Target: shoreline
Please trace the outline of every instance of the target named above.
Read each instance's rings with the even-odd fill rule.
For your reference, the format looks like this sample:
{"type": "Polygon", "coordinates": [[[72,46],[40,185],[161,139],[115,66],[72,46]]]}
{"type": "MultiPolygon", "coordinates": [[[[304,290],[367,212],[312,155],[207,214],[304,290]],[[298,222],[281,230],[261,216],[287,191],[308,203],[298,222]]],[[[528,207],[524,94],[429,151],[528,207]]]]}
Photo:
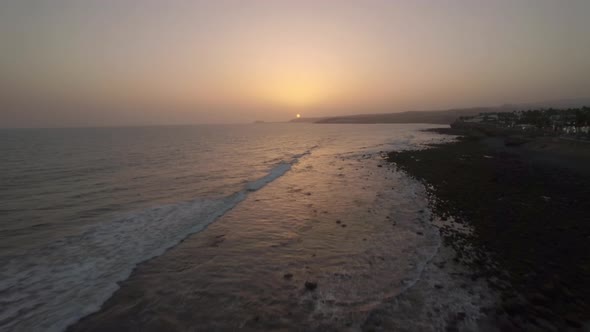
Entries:
{"type": "Polygon", "coordinates": [[[456,142],[432,145],[430,149],[415,151],[389,152],[385,159],[424,184],[429,193],[431,211],[443,221],[452,219],[451,223],[457,225],[465,224],[473,228],[473,235],[463,234],[450,227],[440,227],[443,241],[457,251],[454,261],[462,264],[472,271],[471,281],[483,279],[499,294],[500,302],[482,324],[488,328],[505,330],[524,329],[575,329],[588,328],[590,319],[590,286],[586,282],[590,277],[590,249],[587,243],[590,238],[590,227],[587,198],[590,194],[590,152],[583,147],[564,148],[562,142],[550,142],[543,138],[514,146],[506,143],[506,138],[452,129],[434,129],[437,133],[461,136],[456,142]]]}
{"type": "MultiPolygon", "coordinates": [[[[332,181],[348,181],[341,167],[362,172],[364,178],[382,183],[388,190],[414,183],[421,189],[407,193],[415,205],[417,192],[422,205],[407,211],[395,209],[390,200],[384,200],[380,209],[370,209],[355,218],[339,214],[346,210],[318,211],[317,200],[323,191],[311,188],[324,182],[313,181],[313,185],[296,188],[309,180],[310,165],[299,165],[288,179],[274,183],[292,198],[274,195],[266,191],[256,192],[248,205],[237,208],[248,215],[265,211],[263,220],[274,220],[294,200],[305,200],[294,211],[308,214],[294,238],[280,240],[273,236],[254,241],[270,224],[259,225],[256,235],[244,227],[243,214],[235,211],[224,218],[224,223],[214,223],[208,232],[192,236],[165,256],[155,258],[136,267],[131,277],[118,284],[121,288],[95,313],[87,316],[69,327],[67,331],[136,328],[155,328],[186,329],[195,324],[217,328],[233,326],[253,330],[293,326],[306,320],[311,330],[340,327],[346,330],[379,331],[413,328],[425,330],[546,330],[579,327],[587,320],[582,309],[564,315],[554,309],[563,302],[549,303],[563,288],[562,281],[570,282],[567,276],[558,284],[549,284],[550,296],[541,289],[532,298],[521,294],[536,285],[520,285],[514,267],[488,247],[486,235],[494,235],[492,231],[478,223],[471,223],[464,206],[454,204],[452,193],[462,186],[474,186],[473,178],[485,177],[487,168],[478,168],[465,179],[459,178],[453,153],[459,153],[463,164],[479,167],[490,162],[510,160],[506,151],[498,151],[497,138],[468,137],[452,143],[436,140],[431,149],[394,152],[382,156],[397,165],[390,165],[375,152],[374,163],[368,163],[365,157],[350,157],[343,165],[328,164],[332,181]],[[395,231],[384,238],[383,254],[371,249],[366,261],[361,259],[364,274],[379,278],[389,274],[372,270],[391,260],[384,254],[395,248],[391,241],[402,230],[417,241],[440,232],[440,243],[433,256],[425,261],[413,283],[408,287],[407,278],[401,279],[402,291],[392,297],[382,298],[380,303],[356,312],[352,310],[333,322],[327,312],[337,313],[344,308],[333,306],[335,298],[324,298],[324,294],[355,288],[338,284],[358,279],[340,269],[350,258],[334,264],[337,270],[331,271],[322,260],[343,249],[340,241],[329,250],[321,250],[331,237],[357,242],[360,247],[370,243],[358,233],[382,223],[395,231]],[[405,228],[395,224],[405,213],[423,217],[419,224],[430,227],[423,229],[405,228]],[[211,309],[226,308],[235,298],[250,303],[234,313],[211,309]],[[289,257],[261,266],[253,264],[259,257],[276,258],[289,257]],[[246,250],[252,253],[234,257],[228,254],[246,250]],[[390,178],[391,167],[403,170],[390,178]],[[238,275],[225,269],[240,266],[238,275]],[[303,250],[307,253],[299,258],[292,254],[303,250]],[[306,290],[308,281],[315,286],[312,291],[306,290]],[[438,171],[453,171],[442,178],[438,171]],[[267,243],[269,248],[258,248],[260,243],[267,243]],[[258,298],[258,293],[269,293],[263,298],[258,298]],[[444,187],[458,181],[459,186],[444,187]],[[170,288],[171,283],[184,286],[170,288]],[[399,183],[394,178],[407,179],[399,183]],[[243,266],[244,260],[253,262],[243,266]]],[[[373,200],[375,192],[358,183],[369,199],[373,200]]],[[[433,131],[460,134],[448,129],[437,129],[433,131]]],[[[481,207],[473,200],[467,202],[475,209],[481,207]]],[[[394,272],[405,264],[394,262],[394,272]]],[[[346,197],[347,190],[339,190],[343,195],[337,202],[346,197]]],[[[331,198],[332,188],[325,193],[331,198]]],[[[387,198],[378,192],[376,197],[387,198]]],[[[570,293],[578,289],[567,288],[570,293]]],[[[524,176],[524,182],[532,179],[524,176]]],[[[514,232],[507,239],[514,238],[514,232]]]]}
{"type": "Polygon", "coordinates": [[[119,284],[120,288],[97,312],[86,317],[69,327],[68,331],[147,329],[189,330],[197,325],[200,329],[227,330],[238,329],[251,330],[284,329],[319,330],[383,330],[404,321],[409,326],[444,326],[446,318],[454,312],[463,312],[457,321],[480,314],[472,304],[479,300],[467,288],[456,292],[456,278],[446,278],[450,283],[440,282],[438,276],[449,273],[451,262],[443,272],[430,263],[432,253],[437,264],[450,259],[436,254],[440,242],[437,229],[430,225],[426,194],[421,184],[402,173],[391,174],[376,150],[367,155],[346,150],[303,159],[287,175],[263,190],[258,191],[203,232],[193,235],[164,255],[140,264],[129,278],[119,284]],[[420,319],[416,321],[416,305],[409,308],[399,303],[407,301],[420,306],[424,298],[428,304],[420,308],[420,319]]]}

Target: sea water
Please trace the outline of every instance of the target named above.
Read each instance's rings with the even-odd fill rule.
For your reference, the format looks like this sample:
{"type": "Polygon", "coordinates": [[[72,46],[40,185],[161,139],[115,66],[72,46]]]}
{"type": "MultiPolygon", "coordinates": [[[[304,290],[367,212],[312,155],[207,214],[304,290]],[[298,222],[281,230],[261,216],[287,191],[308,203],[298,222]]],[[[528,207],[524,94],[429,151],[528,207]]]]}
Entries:
{"type": "Polygon", "coordinates": [[[383,163],[380,151],[414,149],[445,139],[436,134],[422,131],[432,125],[393,125],[252,124],[242,125],[0,130],[0,330],[60,331],[102,307],[107,309],[81,322],[106,328],[158,328],[165,321],[171,329],[299,328],[308,329],[340,328],[358,325],[369,311],[413,286],[440,246],[438,232],[430,226],[425,190],[419,182],[383,163]],[[306,280],[319,284],[315,292],[305,291],[306,280]],[[136,310],[149,307],[147,313],[136,310]]]}

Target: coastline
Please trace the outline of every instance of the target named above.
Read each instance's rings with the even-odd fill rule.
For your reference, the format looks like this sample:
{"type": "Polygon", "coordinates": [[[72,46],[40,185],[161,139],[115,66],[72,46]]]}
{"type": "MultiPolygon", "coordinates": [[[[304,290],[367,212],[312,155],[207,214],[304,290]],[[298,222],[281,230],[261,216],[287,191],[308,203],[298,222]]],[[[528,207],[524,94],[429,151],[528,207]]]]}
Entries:
{"type": "MultiPolygon", "coordinates": [[[[433,139],[424,141],[432,149],[395,152],[386,155],[396,166],[387,163],[376,151],[372,154],[336,155],[319,154],[314,158],[305,158],[284,177],[248,198],[248,204],[240,205],[203,232],[190,237],[164,255],[138,265],[129,278],[119,284],[120,288],[99,310],[69,327],[68,331],[143,329],[187,330],[196,326],[220,330],[288,329],[298,326],[303,330],[387,331],[392,330],[559,330],[582,326],[585,321],[585,294],[573,294],[584,287],[585,274],[573,284],[571,275],[561,276],[557,283],[551,273],[561,271],[559,266],[539,274],[538,280],[550,275],[553,281],[522,286],[519,282],[533,276],[529,270],[522,275],[516,267],[543,261],[547,256],[536,257],[537,251],[506,260],[502,255],[517,252],[531,243],[510,245],[506,252],[493,250],[497,237],[500,245],[519,237],[519,231],[533,227],[533,221],[502,235],[484,222],[494,218],[472,221],[469,208],[484,215],[497,208],[493,203],[486,209],[476,200],[481,196],[467,189],[481,188],[494,193],[502,192],[503,186],[515,183],[501,177],[491,182],[486,171],[495,172],[502,162],[510,161],[505,172],[518,171],[524,155],[530,151],[524,149],[505,151],[502,138],[471,136],[454,143],[433,139]],[[564,301],[579,301],[583,307],[559,311],[564,301]],[[404,172],[392,171],[393,166],[404,172]]],[[[545,178],[537,179],[523,170],[533,166],[526,163],[514,176],[522,182],[545,185],[545,178]]],[[[507,199],[527,204],[528,194],[508,192],[507,199]]],[[[547,202],[561,202],[574,194],[561,198],[554,189],[547,202]]],[[[501,200],[506,216],[514,207],[501,200]]],[[[585,181],[575,195],[584,197],[585,181]]],[[[571,173],[569,169],[559,173],[562,178],[571,173]]],[[[575,211],[584,213],[583,201],[575,211]]],[[[546,233],[531,235],[538,240],[546,233]]],[[[462,133],[438,129],[453,135],[462,133]]]]}
{"type": "Polygon", "coordinates": [[[472,271],[471,280],[485,279],[490,287],[498,292],[500,300],[496,309],[488,313],[487,322],[481,322],[483,326],[503,330],[529,329],[556,330],[589,328],[590,308],[587,301],[590,297],[590,250],[588,243],[590,239],[589,204],[586,199],[590,196],[590,147],[571,147],[572,142],[551,142],[544,138],[536,139],[517,145],[506,144],[506,138],[452,129],[436,129],[438,133],[461,136],[456,142],[432,145],[430,149],[415,151],[389,152],[386,159],[411,176],[424,183],[428,189],[432,212],[442,220],[452,220],[451,224],[458,225],[464,224],[474,229],[472,235],[458,232],[452,227],[439,227],[443,240],[455,250],[456,256],[453,260],[462,264],[472,271]]]}
{"type": "MultiPolygon", "coordinates": [[[[456,291],[465,280],[447,275],[455,269],[450,261],[444,271],[434,267],[449,260],[447,255],[439,255],[440,239],[437,229],[431,225],[426,192],[419,182],[400,172],[391,172],[379,154],[378,144],[369,151],[327,149],[302,159],[284,176],[257,191],[202,232],[193,235],[164,254],[138,265],[132,274],[100,309],[69,327],[67,331],[141,330],[190,330],[196,327],[205,330],[286,330],[333,331],[386,330],[398,326],[415,330],[439,330],[445,326],[449,315],[460,312],[457,323],[479,315],[479,291],[471,285],[456,291]]],[[[427,142],[439,142],[440,135],[428,135],[408,129],[399,139],[401,149],[419,146],[427,142]]]]}

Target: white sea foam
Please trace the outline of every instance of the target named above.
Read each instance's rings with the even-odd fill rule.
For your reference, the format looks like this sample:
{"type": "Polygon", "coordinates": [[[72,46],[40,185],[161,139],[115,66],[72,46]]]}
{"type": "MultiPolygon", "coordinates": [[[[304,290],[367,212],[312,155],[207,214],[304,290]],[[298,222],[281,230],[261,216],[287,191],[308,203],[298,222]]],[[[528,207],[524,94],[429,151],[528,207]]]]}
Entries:
{"type": "MultiPolygon", "coordinates": [[[[207,145],[207,150],[176,149],[177,153],[170,155],[170,148],[147,149],[146,160],[125,159],[136,150],[123,149],[119,160],[110,145],[103,146],[102,160],[113,160],[108,172],[88,172],[86,164],[95,163],[94,159],[84,160],[84,170],[76,173],[81,182],[76,188],[69,183],[61,187],[56,179],[50,178],[38,197],[45,197],[42,211],[49,211],[55,202],[66,202],[73,189],[102,203],[96,196],[106,195],[115,200],[126,195],[145,194],[147,189],[157,193],[167,191],[174,198],[176,187],[183,189],[184,176],[197,179],[186,188],[193,190],[195,185],[216,188],[217,182],[212,180],[203,186],[202,180],[230,177],[234,194],[218,199],[200,198],[175,204],[165,205],[98,220],[78,235],[60,239],[48,245],[40,244],[31,250],[13,251],[0,257],[0,331],[60,331],[84,316],[96,311],[118,288],[117,282],[125,280],[138,263],[162,254],[192,233],[198,232],[245,199],[250,192],[258,190],[289,171],[299,158],[309,154],[311,150],[285,159],[283,151],[301,151],[304,147],[319,141],[327,148],[317,154],[331,157],[330,153],[351,151],[355,154],[407,148],[407,144],[422,140],[423,134],[399,142],[381,143],[399,135],[390,128],[405,130],[401,127],[371,127],[369,132],[361,127],[347,127],[346,135],[339,135],[340,127],[284,127],[300,128],[289,136],[288,144],[265,140],[263,144],[250,146],[254,140],[223,140],[217,145],[207,145]],[[263,178],[239,186],[239,180],[248,176],[248,168],[232,168],[233,163],[255,167],[260,159],[275,165],[263,178]],[[107,183],[99,188],[107,192],[96,192],[96,185],[118,174],[123,181],[128,173],[145,182],[154,182],[126,191],[136,182],[124,181],[117,188],[107,183]],[[179,181],[158,181],[161,169],[177,174],[179,181]],[[228,166],[209,177],[206,172],[195,174],[194,169],[210,170],[218,162],[228,166]],[[282,146],[276,152],[265,154],[252,151],[264,151],[268,144],[282,146]],[[182,162],[186,156],[212,153],[218,153],[203,159],[189,158],[182,162]],[[159,191],[153,188],[161,188],[162,183],[169,184],[159,191]],[[114,169],[121,169],[120,173],[112,174],[114,169]],[[120,168],[128,162],[130,167],[120,168]],[[242,154],[234,159],[235,153],[242,154]],[[214,160],[215,164],[204,161],[214,160]]],[[[34,177],[36,171],[17,175],[30,181],[21,181],[20,186],[24,188],[35,188],[40,186],[43,176],[34,177]]],[[[205,142],[215,135],[178,135],[178,142],[205,142]]],[[[76,208],[87,201],[78,198],[57,211],[76,208]]],[[[67,178],[72,175],[67,167],[56,178],[67,178]]],[[[60,237],[57,231],[47,237],[47,242],[60,237]]],[[[19,192],[11,190],[4,197],[17,197],[19,192]]],[[[31,205],[23,204],[23,212],[35,208],[31,205]]],[[[25,192],[20,199],[28,200],[31,193],[25,192]]],[[[8,221],[20,222],[19,214],[8,221]]],[[[149,201],[158,195],[147,196],[145,201],[149,201]]],[[[64,166],[69,166],[71,161],[66,160],[64,166]]],[[[64,146],[58,145],[60,152],[64,146]]]]}
{"type": "Polygon", "coordinates": [[[288,162],[282,162],[277,165],[265,176],[257,180],[250,182],[245,186],[248,191],[255,191],[260,189],[267,184],[273,181],[279,177],[283,175],[291,169],[292,165],[298,161],[301,158],[311,153],[311,151],[318,147],[317,145],[312,147],[306,151],[300,154],[293,155],[291,160],[288,162]]]}
{"type": "Polygon", "coordinates": [[[292,165],[289,163],[282,163],[272,169],[267,175],[257,180],[250,182],[245,186],[248,191],[254,191],[258,190],[267,184],[271,182],[277,178],[283,175],[290,170],[292,165]]]}
{"type": "Polygon", "coordinates": [[[20,257],[12,257],[3,262],[0,274],[0,330],[39,331],[60,331],[81,318],[97,310],[118,288],[117,283],[127,278],[138,263],[160,255],[190,235],[200,231],[246,198],[249,192],[258,190],[287,172],[302,157],[312,152],[309,150],[302,154],[293,156],[291,160],[280,163],[270,170],[266,176],[246,184],[243,190],[221,199],[195,199],[191,201],[155,207],[140,211],[124,214],[85,230],[82,234],[62,239],[20,257]]]}

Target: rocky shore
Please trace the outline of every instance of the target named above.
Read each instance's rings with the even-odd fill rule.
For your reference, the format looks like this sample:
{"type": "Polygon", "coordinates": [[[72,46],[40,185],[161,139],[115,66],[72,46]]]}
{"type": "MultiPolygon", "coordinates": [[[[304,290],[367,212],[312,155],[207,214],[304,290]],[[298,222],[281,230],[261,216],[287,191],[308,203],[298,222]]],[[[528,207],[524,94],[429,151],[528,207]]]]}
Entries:
{"type": "Polygon", "coordinates": [[[467,265],[472,273],[471,280],[485,279],[491,287],[499,292],[501,301],[495,310],[490,310],[487,321],[481,323],[493,330],[590,330],[590,161],[590,147],[576,147],[575,152],[564,156],[564,148],[539,144],[540,140],[512,144],[513,138],[493,137],[480,133],[466,132],[450,129],[438,130],[443,133],[461,135],[456,142],[432,146],[425,150],[387,153],[386,159],[408,174],[424,182],[429,189],[431,209],[443,220],[450,220],[452,225],[466,224],[473,228],[473,233],[457,232],[455,227],[441,226],[440,231],[446,243],[453,247],[457,254],[454,260],[467,265]]]}

